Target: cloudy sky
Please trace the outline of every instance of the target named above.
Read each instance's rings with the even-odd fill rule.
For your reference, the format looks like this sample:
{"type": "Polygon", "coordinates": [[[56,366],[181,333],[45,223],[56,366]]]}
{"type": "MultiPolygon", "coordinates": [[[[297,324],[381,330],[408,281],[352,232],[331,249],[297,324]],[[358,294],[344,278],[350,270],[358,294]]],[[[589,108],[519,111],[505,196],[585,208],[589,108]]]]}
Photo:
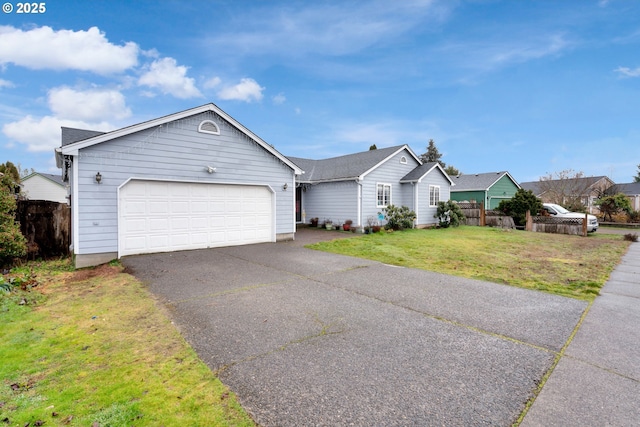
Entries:
{"type": "Polygon", "coordinates": [[[56,173],[53,149],[60,145],[60,126],[106,131],[213,102],[287,156],[323,158],[366,150],[373,144],[382,147],[406,143],[418,154],[425,152],[429,139],[434,139],[444,161],[467,173],[507,170],[519,181],[537,180],[541,175],[569,169],[591,175],[608,175],[617,183],[630,182],[640,162],[640,2],[621,0],[531,1],[451,0],[355,1],[115,1],[52,0],[42,3],[37,13],[18,13],[18,2],[4,2],[0,16],[0,163],[8,160],[41,172],[56,173]]]}

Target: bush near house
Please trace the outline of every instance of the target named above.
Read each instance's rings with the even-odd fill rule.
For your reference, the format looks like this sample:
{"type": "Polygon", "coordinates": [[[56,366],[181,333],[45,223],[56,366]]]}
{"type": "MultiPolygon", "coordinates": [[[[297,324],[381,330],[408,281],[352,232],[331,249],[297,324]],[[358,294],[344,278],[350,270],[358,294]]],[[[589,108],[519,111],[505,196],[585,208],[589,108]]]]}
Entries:
{"type": "Polygon", "coordinates": [[[530,190],[518,189],[514,197],[508,200],[502,200],[499,204],[497,210],[513,218],[514,222],[517,226],[524,226],[526,223],[526,212],[530,211],[531,215],[536,215],[543,209],[542,201],[536,197],[534,193],[530,190]]]}
{"type": "Polygon", "coordinates": [[[446,228],[450,226],[456,227],[460,225],[464,221],[465,217],[460,207],[456,202],[450,200],[446,202],[438,202],[437,211],[434,217],[439,219],[439,227],[446,228]]]}
{"type": "Polygon", "coordinates": [[[14,259],[22,257],[26,255],[26,238],[21,234],[19,224],[15,220],[16,201],[8,188],[4,186],[0,186],[0,267],[3,267],[13,262],[14,259]]]}
{"type": "Polygon", "coordinates": [[[381,211],[383,212],[386,222],[385,229],[397,230],[401,230],[413,228],[414,222],[417,217],[415,212],[406,206],[398,207],[394,205],[390,205],[381,211]]]}

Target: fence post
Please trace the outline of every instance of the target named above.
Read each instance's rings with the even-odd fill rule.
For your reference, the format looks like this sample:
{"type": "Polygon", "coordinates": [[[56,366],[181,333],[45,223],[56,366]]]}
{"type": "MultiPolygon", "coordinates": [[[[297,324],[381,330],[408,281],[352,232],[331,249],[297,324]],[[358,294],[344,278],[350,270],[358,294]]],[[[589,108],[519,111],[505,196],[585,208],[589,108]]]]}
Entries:
{"type": "Polygon", "coordinates": [[[484,205],[482,202],[480,205],[480,214],[479,225],[482,227],[486,226],[486,216],[484,205]]]}
{"type": "Polygon", "coordinates": [[[582,235],[585,237],[587,237],[587,229],[588,219],[588,215],[589,214],[585,213],[585,216],[583,220],[582,235]]]}
{"type": "Polygon", "coordinates": [[[527,210],[526,213],[526,219],[525,230],[528,231],[532,231],[533,229],[533,221],[530,210],[527,210]]]}

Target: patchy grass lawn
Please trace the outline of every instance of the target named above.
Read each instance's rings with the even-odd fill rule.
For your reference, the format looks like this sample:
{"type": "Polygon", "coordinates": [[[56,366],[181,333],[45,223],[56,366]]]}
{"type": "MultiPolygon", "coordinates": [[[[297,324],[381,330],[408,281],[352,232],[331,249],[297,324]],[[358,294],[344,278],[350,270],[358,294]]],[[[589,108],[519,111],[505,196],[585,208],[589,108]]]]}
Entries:
{"type": "Polygon", "coordinates": [[[623,240],[622,236],[593,233],[586,237],[525,232],[485,227],[462,226],[457,228],[412,230],[389,233],[385,232],[313,244],[307,247],[315,249],[374,260],[389,264],[427,270],[543,291],[585,300],[593,300],[627,249],[630,243],[623,240]]]}
{"type": "Polygon", "coordinates": [[[15,289],[9,295],[0,289],[0,420],[10,426],[194,426],[198,425],[247,426],[255,425],[230,392],[201,361],[141,284],[116,264],[72,272],[69,262],[38,263],[34,271],[40,284],[29,292],[15,289]]]}

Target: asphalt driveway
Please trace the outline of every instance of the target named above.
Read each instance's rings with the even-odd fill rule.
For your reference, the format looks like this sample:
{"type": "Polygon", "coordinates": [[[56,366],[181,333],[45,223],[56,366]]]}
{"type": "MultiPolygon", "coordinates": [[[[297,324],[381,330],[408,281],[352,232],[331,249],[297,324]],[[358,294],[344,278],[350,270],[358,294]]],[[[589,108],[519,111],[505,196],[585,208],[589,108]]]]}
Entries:
{"type": "Polygon", "coordinates": [[[302,230],[294,242],[288,242],[128,257],[122,261],[168,308],[184,336],[202,358],[237,395],[244,408],[263,426],[378,425],[510,425],[517,419],[537,385],[571,335],[586,307],[587,302],[491,283],[390,266],[371,261],[309,250],[301,245],[332,234],[319,230],[302,230]]]}

